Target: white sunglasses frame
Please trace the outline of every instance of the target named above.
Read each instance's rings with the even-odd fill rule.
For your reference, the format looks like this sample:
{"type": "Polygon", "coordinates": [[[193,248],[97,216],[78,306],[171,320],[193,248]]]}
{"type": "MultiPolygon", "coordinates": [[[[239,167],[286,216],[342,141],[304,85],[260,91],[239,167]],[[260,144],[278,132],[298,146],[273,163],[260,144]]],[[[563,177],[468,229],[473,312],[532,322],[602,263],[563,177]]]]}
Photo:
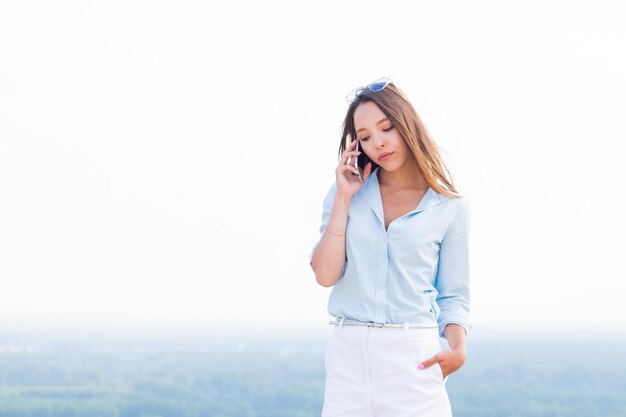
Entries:
{"type": "Polygon", "coordinates": [[[382,77],[370,83],[365,86],[358,87],[352,90],[346,95],[346,99],[349,104],[356,100],[363,91],[368,90],[373,92],[377,92],[381,91],[389,85],[393,81],[387,77],[382,77]],[[381,88],[373,89],[370,87],[382,83],[383,85],[381,88]]]}

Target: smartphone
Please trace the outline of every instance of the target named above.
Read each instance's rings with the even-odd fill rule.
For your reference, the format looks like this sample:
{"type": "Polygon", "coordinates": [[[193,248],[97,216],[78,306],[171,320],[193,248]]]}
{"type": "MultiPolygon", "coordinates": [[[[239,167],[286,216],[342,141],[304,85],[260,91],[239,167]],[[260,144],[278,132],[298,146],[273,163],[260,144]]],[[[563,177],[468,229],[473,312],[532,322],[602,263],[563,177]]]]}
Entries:
{"type": "MultiPolygon", "coordinates": [[[[367,164],[371,162],[373,168],[377,166],[367,155],[364,151],[362,154],[358,156],[357,161],[357,168],[359,167],[364,170],[367,164]]],[[[356,146],[356,150],[359,150],[360,141],[356,146]]]]}
{"type": "MultiPolygon", "coordinates": [[[[354,157],[354,165],[357,169],[357,170],[359,169],[358,156],[358,155],[354,157]]],[[[360,174],[360,170],[359,173],[352,173],[353,176],[358,176],[361,183],[363,180],[361,175],[360,174]]],[[[355,148],[356,151],[359,151],[359,141],[357,141],[355,148]]]]}

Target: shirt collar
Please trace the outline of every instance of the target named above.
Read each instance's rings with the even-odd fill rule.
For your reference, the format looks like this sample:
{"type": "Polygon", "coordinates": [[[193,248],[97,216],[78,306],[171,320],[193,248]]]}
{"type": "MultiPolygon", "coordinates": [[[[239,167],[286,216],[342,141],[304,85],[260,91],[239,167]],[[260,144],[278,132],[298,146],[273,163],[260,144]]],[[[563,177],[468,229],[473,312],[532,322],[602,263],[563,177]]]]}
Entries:
{"type": "MultiPolygon", "coordinates": [[[[376,214],[380,221],[384,224],[383,208],[379,182],[378,181],[378,172],[380,167],[378,166],[368,177],[365,184],[361,188],[360,192],[368,204],[376,214]]],[[[449,197],[436,193],[429,185],[429,187],[417,207],[410,212],[405,215],[407,215],[423,211],[435,206],[447,200],[449,197]]]]}

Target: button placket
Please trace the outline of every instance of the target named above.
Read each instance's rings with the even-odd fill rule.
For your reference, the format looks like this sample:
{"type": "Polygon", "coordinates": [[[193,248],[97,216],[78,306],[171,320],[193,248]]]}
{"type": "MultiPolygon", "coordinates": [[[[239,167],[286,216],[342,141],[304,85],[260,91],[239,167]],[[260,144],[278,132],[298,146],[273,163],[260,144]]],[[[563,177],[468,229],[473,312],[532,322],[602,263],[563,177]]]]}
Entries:
{"type": "Polygon", "coordinates": [[[387,235],[384,231],[384,223],[380,236],[378,252],[378,265],[375,302],[375,322],[386,323],[385,311],[386,307],[386,292],[387,282],[388,266],[387,235]]]}

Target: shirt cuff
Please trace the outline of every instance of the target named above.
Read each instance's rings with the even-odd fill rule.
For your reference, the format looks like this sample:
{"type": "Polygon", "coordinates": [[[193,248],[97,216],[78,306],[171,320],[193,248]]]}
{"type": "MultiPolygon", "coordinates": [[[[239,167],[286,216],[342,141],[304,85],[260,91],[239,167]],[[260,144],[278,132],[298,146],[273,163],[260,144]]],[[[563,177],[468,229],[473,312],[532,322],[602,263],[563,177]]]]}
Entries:
{"type": "Polygon", "coordinates": [[[461,318],[450,318],[448,319],[444,319],[439,321],[438,325],[439,329],[439,336],[445,338],[444,330],[447,325],[452,323],[460,325],[464,329],[466,337],[472,328],[472,324],[467,319],[461,318]]]}

